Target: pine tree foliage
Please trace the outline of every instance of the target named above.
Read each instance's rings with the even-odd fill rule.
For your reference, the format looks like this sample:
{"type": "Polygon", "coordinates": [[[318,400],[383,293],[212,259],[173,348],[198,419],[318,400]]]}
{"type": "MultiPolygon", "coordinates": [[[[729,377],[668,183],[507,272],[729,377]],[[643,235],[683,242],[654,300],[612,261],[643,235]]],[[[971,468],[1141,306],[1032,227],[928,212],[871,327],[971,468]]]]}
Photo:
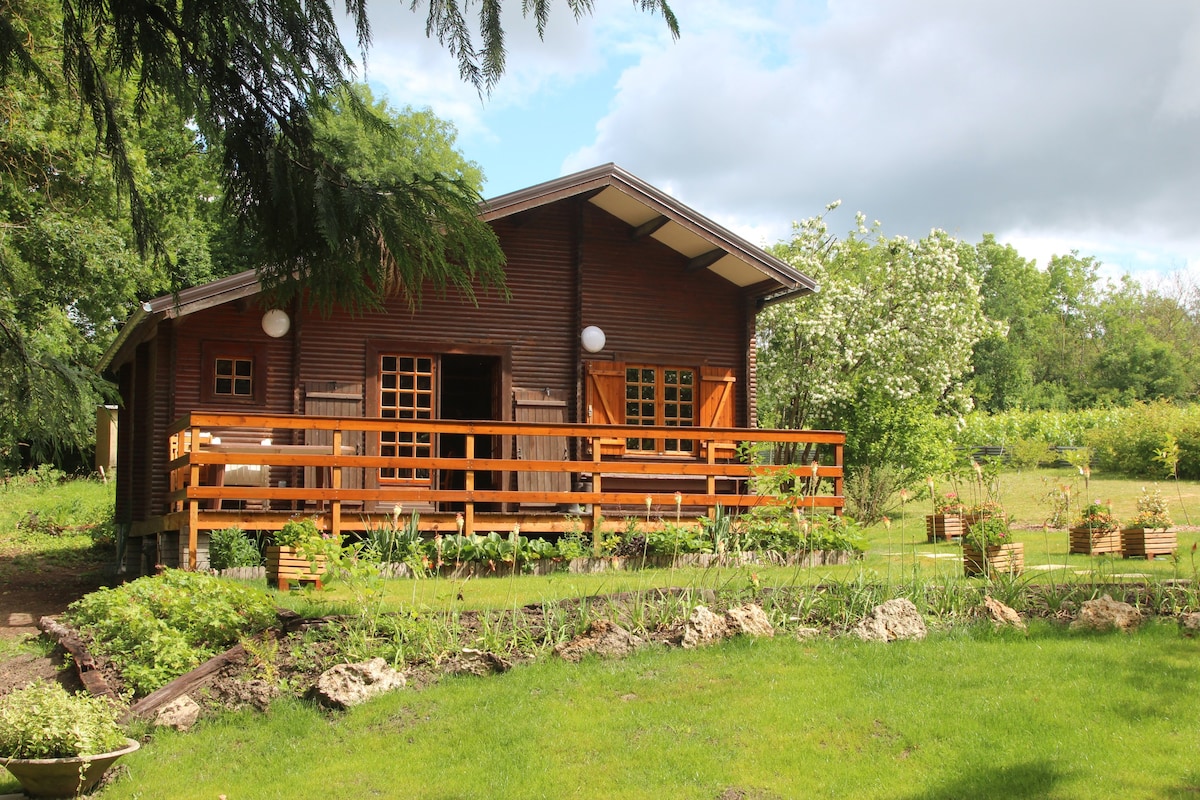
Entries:
{"type": "MultiPolygon", "coordinates": [[[[417,176],[384,184],[349,179],[346,165],[317,146],[316,118],[329,110],[332,96],[346,89],[355,64],[338,34],[333,5],[327,0],[62,0],[62,66],[71,94],[90,115],[127,201],[136,240],[144,252],[165,253],[131,161],[114,81],[134,81],[139,114],[156,98],[169,98],[194,120],[204,138],[223,151],[224,200],[254,247],[265,282],[285,299],[309,287],[309,296],[326,308],[337,301],[354,308],[376,306],[385,291],[399,289],[418,300],[426,282],[436,289],[503,285],[503,256],[489,227],[476,217],[477,193],[461,179],[417,176]]],[[[481,0],[476,25],[467,20],[475,4],[450,0],[430,0],[425,28],[457,58],[462,77],[486,93],[503,72],[505,56],[500,0],[481,0]]],[[[31,74],[37,43],[30,20],[39,10],[35,0],[0,0],[0,82],[16,72],[31,74]]],[[[346,9],[355,24],[358,45],[365,53],[371,39],[366,0],[347,0],[346,9]]],[[[549,11],[549,0],[522,0],[522,9],[543,33],[549,11]]],[[[660,12],[674,35],[679,25],[665,0],[634,0],[641,9],[660,12]]],[[[567,0],[576,17],[591,11],[593,0],[567,0]]],[[[369,122],[367,109],[353,103],[349,110],[369,122]]]]}

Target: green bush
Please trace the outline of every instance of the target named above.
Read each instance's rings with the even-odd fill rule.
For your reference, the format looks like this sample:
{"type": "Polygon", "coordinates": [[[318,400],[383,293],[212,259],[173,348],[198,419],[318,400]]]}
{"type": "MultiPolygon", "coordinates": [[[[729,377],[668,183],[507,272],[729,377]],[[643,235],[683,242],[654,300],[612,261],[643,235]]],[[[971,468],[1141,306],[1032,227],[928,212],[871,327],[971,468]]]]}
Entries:
{"type": "Polygon", "coordinates": [[[68,617],[74,625],[93,637],[95,650],[112,658],[125,681],[139,694],[148,694],[237,642],[239,638],[267,628],[276,620],[276,612],[265,592],[204,574],[170,569],[159,576],[144,577],[113,589],[101,589],[84,597],[69,607],[68,617]]]}
{"type": "Polygon", "coordinates": [[[74,757],[111,752],[126,746],[125,736],[116,721],[121,709],[109,699],[82,694],[72,695],[57,683],[49,683],[38,679],[24,688],[0,698],[0,756],[23,759],[74,757]]]}
{"type": "Polygon", "coordinates": [[[213,531],[210,538],[209,555],[210,566],[214,569],[219,570],[240,567],[255,567],[263,565],[263,558],[255,542],[243,531],[237,528],[227,528],[213,531]]]}

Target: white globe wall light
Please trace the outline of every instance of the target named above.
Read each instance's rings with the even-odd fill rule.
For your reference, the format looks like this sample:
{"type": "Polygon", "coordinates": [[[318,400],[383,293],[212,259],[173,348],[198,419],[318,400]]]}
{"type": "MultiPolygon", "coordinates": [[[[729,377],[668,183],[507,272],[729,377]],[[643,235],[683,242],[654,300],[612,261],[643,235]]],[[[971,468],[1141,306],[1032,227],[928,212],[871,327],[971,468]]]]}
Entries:
{"type": "Polygon", "coordinates": [[[602,329],[591,324],[583,329],[581,335],[582,346],[588,353],[595,353],[599,352],[604,348],[606,341],[606,337],[602,329]]]}
{"type": "Polygon", "coordinates": [[[271,309],[264,313],[261,323],[264,332],[269,336],[273,338],[279,338],[286,335],[290,328],[290,319],[286,312],[280,309],[271,309]]]}

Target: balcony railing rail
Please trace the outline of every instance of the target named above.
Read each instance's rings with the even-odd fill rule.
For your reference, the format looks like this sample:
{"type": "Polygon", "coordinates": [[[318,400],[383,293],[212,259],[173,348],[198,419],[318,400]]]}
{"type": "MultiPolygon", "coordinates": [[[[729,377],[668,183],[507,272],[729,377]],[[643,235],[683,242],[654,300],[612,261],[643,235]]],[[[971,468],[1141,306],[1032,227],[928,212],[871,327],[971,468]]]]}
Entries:
{"type": "Polygon", "coordinates": [[[421,420],[196,412],[177,420],[168,430],[169,506],[166,525],[190,531],[189,552],[194,567],[196,531],[232,527],[275,530],[298,512],[311,513],[325,530],[363,529],[397,505],[422,509],[422,527],[445,532],[499,530],[518,522],[526,532],[562,530],[564,509],[574,509],[575,522],[596,531],[605,512],[632,515],[651,507],[660,517],[685,510],[690,517],[710,513],[719,505],[734,511],[787,501],[755,490],[765,481],[792,478],[806,488],[804,507],[842,512],[844,433],[831,431],[529,423],[501,421],[421,420]],[[624,440],[682,440],[692,443],[689,454],[628,452],[610,455],[624,440]],[[379,456],[379,436],[428,444],[428,455],[379,456]],[[806,465],[768,463],[774,445],[797,445],[809,455],[806,465]],[[568,474],[564,490],[537,488],[539,481],[511,479],[521,474],[568,474]],[[456,436],[461,454],[439,456],[438,437],[456,436]],[[381,481],[379,470],[429,477],[420,481],[381,481]],[[312,485],[296,485],[304,480],[270,481],[270,475],[307,475],[312,485]],[[564,452],[563,459],[523,458],[524,452],[564,452]],[[322,444],[305,444],[306,432],[321,432],[322,444]],[[240,507],[234,515],[220,509],[231,503],[240,507]],[[455,475],[453,487],[440,477],[455,475]],[[261,478],[245,481],[247,473],[261,478]]]}

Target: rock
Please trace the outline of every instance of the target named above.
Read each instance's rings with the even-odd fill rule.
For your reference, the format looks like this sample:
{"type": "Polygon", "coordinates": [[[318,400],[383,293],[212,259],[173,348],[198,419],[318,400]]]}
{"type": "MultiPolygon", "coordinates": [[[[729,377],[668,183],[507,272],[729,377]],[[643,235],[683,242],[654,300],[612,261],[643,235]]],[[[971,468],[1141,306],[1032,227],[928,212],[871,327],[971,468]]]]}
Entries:
{"type": "Polygon", "coordinates": [[[587,633],[569,642],[557,645],[554,652],[564,660],[577,662],[587,655],[593,653],[603,658],[620,658],[630,654],[643,644],[643,640],[613,622],[606,620],[596,620],[590,626],[587,633]]]}
{"type": "Polygon", "coordinates": [[[187,732],[195,723],[201,714],[201,707],[189,695],[182,695],[161,708],[155,717],[154,724],[161,727],[169,727],[179,731],[187,732]]]}
{"type": "Polygon", "coordinates": [[[482,651],[470,648],[464,648],[461,652],[442,663],[441,668],[442,672],[447,675],[470,674],[476,675],[481,677],[504,672],[511,669],[512,663],[497,654],[487,651],[482,651]]]}
{"type": "Polygon", "coordinates": [[[700,605],[694,608],[692,613],[685,623],[679,643],[683,648],[691,648],[721,640],[727,635],[727,626],[724,618],[713,613],[707,607],[700,605]]]}
{"type": "Polygon", "coordinates": [[[887,642],[899,639],[923,639],[928,632],[923,619],[912,602],[905,598],[896,598],[877,606],[855,626],[852,632],[865,641],[880,641],[887,642]]]}
{"type": "Polygon", "coordinates": [[[383,658],[378,657],[362,663],[337,665],[321,675],[310,693],[322,704],[332,708],[345,709],[359,704],[375,696],[403,687],[406,681],[403,675],[389,666],[383,658]]]}
{"type": "Polygon", "coordinates": [[[1191,638],[1200,635],[1200,612],[1183,613],[1179,618],[1179,624],[1184,636],[1191,638]]]}
{"type": "Polygon", "coordinates": [[[981,611],[982,615],[991,620],[996,627],[1010,626],[1026,631],[1027,626],[1016,610],[990,596],[985,596],[981,611]]]}
{"type": "Polygon", "coordinates": [[[1071,624],[1072,629],[1101,631],[1118,630],[1128,632],[1138,627],[1143,619],[1141,613],[1129,604],[1113,600],[1108,594],[1099,599],[1086,601],[1082,603],[1078,617],[1071,624]]]}
{"type": "Polygon", "coordinates": [[[773,637],[774,630],[765,612],[759,605],[751,603],[727,610],[724,615],[724,621],[729,635],[745,635],[757,637],[773,637]]]}
{"type": "Polygon", "coordinates": [[[808,627],[800,627],[795,630],[795,635],[797,639],[804,641],[818,637],[821,633],[820,628],[808,627]]]}

